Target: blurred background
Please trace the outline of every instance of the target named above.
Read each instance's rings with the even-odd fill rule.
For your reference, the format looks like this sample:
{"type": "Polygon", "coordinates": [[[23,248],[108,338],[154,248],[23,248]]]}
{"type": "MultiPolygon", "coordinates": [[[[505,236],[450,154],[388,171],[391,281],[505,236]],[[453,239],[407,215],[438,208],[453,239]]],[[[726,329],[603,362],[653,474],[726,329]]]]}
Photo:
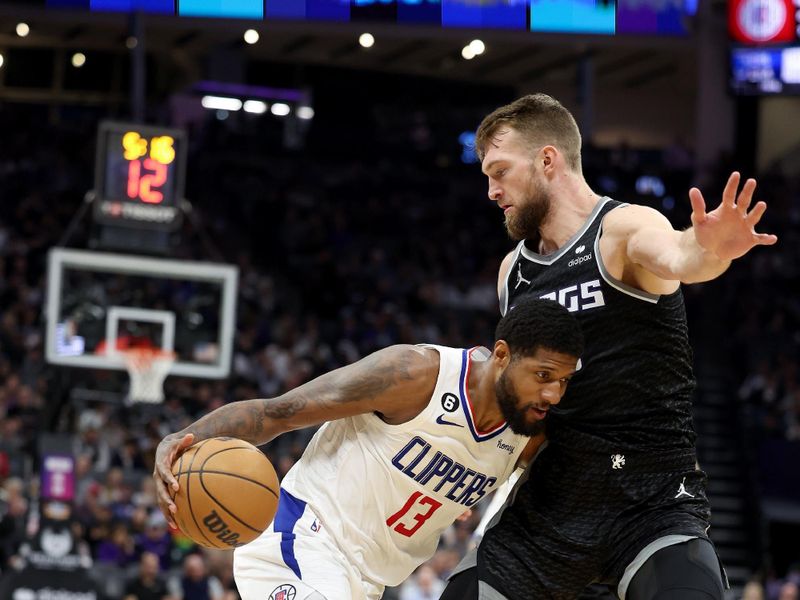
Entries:
{"type": "MultiPolygon", "coordinates": [[[[658,208],[678,227],[689,226],[688,188],[697,184],[714,205],[731,169],[759,179],[758,197],[770,204],[761,229],[779,235],[777,247],[757,249],[713,283],[685,287],[698,382],[694,415],[701,466],[709,473],[713,537],[732,582],[731,599],[797,600],[800,581],[800,304],[798,295],[800,182],[800,11],[793,0],[1,0],[0,5],[0,598],[236,600],[230,552],[202,550],[167,528],[157,510],[150,476],[157,441],[226,402],[276,395],[388,344],[428,342],[457,346],[491,343],[497,317],[496,270],[511,246],[470,144],[483,115],[527,92],[549,92],[574,112],[584,135],[584,174],[597,193],[658,208]]],[[[479,512],[448,530],[435,557],[385,598],[408,600],[437,598],[443,581],[471,543],[479,512]]],[[[282,476],[298,459],[313,430],[286,434],[263,448],[282,476]]]]}

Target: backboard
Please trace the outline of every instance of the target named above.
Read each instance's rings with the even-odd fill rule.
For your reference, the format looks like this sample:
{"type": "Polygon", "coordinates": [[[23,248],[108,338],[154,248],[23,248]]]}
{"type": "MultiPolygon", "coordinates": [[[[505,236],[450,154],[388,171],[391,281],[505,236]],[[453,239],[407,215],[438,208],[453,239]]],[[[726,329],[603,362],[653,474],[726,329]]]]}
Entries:
{"type": "Polygon", "coordinates": [[[71,367],[125,370],[125,363],[120,351],[136,347],[153,348],[174,352],[177,357],[168,374],[204,378],[223,378],[229,374],[233,345],[238,268],[232,265],[156,258],[81,250],[55,248],[49,252],[46,345],[46,356],[49,363],[71,367]]]}

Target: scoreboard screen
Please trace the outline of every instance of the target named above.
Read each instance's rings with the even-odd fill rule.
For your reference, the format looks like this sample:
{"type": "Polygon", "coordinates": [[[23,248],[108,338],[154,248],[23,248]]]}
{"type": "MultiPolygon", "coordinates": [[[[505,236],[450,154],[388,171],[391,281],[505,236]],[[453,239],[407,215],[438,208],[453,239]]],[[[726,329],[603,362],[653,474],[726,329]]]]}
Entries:
{"type": "Polygon", "coordinates": [[[31,0],[45,3],[48,7],[89,9],[93,11],[135,11],[191,17],[233,18],[263,20],[302,20],[340,22],[375,22],[453,27],[526,30],[565,33],[575,33],[686,36],[689,32],[688,18],[696,13],[697,0],[31,0]]]}
{"type": "Polygon", "coordinates": [[[800,94],[800,47],[774,47],[752,48],[741,47],[732,49],[731,56],[731,89],[736,93],[743,95],[800,94]]]}
{"type": "Polygon", "coordinates": [[[731,41],[730,60],[730,88],[734,93],[742,95],[800,95],[800,0],[728,0],[728,28],[731,41]]]}
{"type": "Polygon", "coordinates": [[[125,225],[170,231],[179,225],[180,210],[179,204],[183,197],[185,176],[186,144],[184,131],[113,122],[103,122],[98,131],[97,153],[95,169],[95,199],[94,210],[95,220],[103,224],[125,225]]]}

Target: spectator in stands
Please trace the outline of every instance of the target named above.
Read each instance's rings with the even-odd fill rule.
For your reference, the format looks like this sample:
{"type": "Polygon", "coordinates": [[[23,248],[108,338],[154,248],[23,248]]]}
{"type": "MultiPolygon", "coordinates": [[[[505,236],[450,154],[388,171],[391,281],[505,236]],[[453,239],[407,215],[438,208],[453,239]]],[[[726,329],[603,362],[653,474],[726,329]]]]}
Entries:
{"type": "Polygon", "coordinates": [[[745,585],[742,592],[741,600],[765,600],[765,594],[763,586],[758,581],[752,580],[745,585]]]}
{"type": "Polygon", "coordinates": [[[146,471],[145,463],[139,447],[138,440],[132,436],[126,438],[121,448],[115,449],[111,464],[115,467],[120,467],[126,471],[146,471]]]}
{"type": "MultiPolygon", "coordinates": [[[[194,553],[189,555],[184,559],[182,575],[170,579],[169,590],[172,595],[179,600],[223,600],[224,590],[221,584],[217,578],[208,574],[207,568],[203,555],[194,553]]],[[[265,594],[269,592],[265,589],[265,594]]]]}
{"type": "Polygon", "coordinates": [[[86,530],[86,538],[92,550],[93,555],[96,555],[99,545],[110,537],[113,518],[113,514],[109,506],[100,503],[93,499],[87,503],[89,510],[87,515],[85,524],[86,530]]]}
{"type": "Polygon", "coordinates": [[[229,551],[221,550],[204,549],[203,553],[206,561],[208,573],[212,576],[219,580],[224,589],[236,589],[233,573],[233,553],[229,551]]]}
{"type": "Polygon", "coordinates": [[[108,471],[111,463],[111,450],[108,444],[102,435],[102,429],[105,424],[104,418],[97,413],[83,414],[79,427],[80,436],[76,444],[74,451],[76,456],[87,455],[90,459],[92,471],[96,473],[104,473],[108,471]]]}
{"type": "Polygon", "coordinates": [[[800,593],[797,584],[791,581],[786,581],[782,586],[779,593],[778,600],[798,600],[800,593]]]}
{"type": "Polygon", "coordinates": [[[432,567],[427,564],[422,564],[415,572],[410,579],[405,582],[402,587],[400,593],[400,600],[437,600],[444,589],[445,585],[443,581],[439,579],[432,567]]]}
{"type": "Polygon", "coordinates": [[[446,544],[439,548],[432,558],[427,562],[434,570],[441,581],[446,581],[460,561],[463,554],[446,544]]]}
{"type": "Polygon", "coordinates": [[[158,556],[161,569],[168,570],[172,563],[172,537],[168,530],[166,521],[159,510],[155,510],[150,513],[147,521],[144,532],[136,537],[136,545],[137,553],[147,552],[151,552],[158,556]]]}
{"type": "Polygon", "coordinates": [[[22,480],[17,478],[10,478],[5,480],[0,488],[0,573],[2,573],[16,554],[21,544],[25,539],[26,519],[29,505],[24,493],[24,484],[22,480]]]}
{"type": "Polygon", "coordinates": [[[135,561],[135,545],[134,540],[130,534],[128,529],[128,525],[124,522],[115,522],[111,527],[110,535],[107,539],[103,539],[97,546],[96,555],[97,562],[111,564],[121,567],[126,567],[135,561]]]}
{"type": "Polygon", "coordinates": [[[140,559],[139,573],[126,584],[124,593],[123,600],[173,600],[168,591],[166,583],[160,573],[159,560],[158,556],[150,552],[143,552],[140,559]]]}

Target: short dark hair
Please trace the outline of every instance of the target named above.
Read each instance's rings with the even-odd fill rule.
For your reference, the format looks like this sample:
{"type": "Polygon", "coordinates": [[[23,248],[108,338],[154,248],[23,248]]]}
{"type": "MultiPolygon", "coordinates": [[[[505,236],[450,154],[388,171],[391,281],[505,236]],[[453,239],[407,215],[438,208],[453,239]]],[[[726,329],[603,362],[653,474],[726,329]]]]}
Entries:
{"type": "Polygon", "coordinates": [[[584,349],[584,337],[578,321],[562,306],[555,301],[532,298],[522,298],[503,316],[496,327],[495,341],[504,340],[510,348],[512,360],[518,358],[532,356],[539,348],[543,348],[576,357],[580,357],[584,349]]]}
{"type": "Polygon", "coordinates": [[[512,128],[518,132],[531,149],[549,144],[555,146],[564,154],[566,162],[571,170],[578,173],[582,172],[580,151],[582,143],[580,131],[572,114],[557,100],[545,94],[539,93],[525,96],[507,105],[500,107],[484,118],[476,132],[475,149],[478,156],[482,161],[493,137],[503,128],[512,128]]]}

